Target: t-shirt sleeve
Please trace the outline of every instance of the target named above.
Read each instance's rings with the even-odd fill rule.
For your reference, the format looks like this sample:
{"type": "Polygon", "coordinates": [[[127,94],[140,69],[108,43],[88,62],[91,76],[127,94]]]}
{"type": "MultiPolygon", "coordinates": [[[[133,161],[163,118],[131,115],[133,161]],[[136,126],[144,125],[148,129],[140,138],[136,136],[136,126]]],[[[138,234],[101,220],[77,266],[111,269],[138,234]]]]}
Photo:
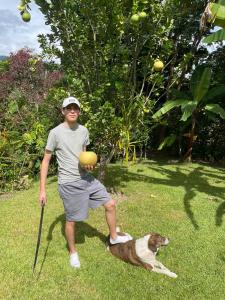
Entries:
{"type": "Polygon", "coordinates": [[[90,144],[89,136],[89,132],[90,131],[86,130],[86,134],[84,144],[84,146],[86,146],[90,144]]]}
{"type": "Polygon", "coordinates": [[[52,152],[55,150],[56,146],[56,138],[54,132],[51,130],[48,136],[47,143],[45,149],[46,150],[48,150],[52,152]]]}

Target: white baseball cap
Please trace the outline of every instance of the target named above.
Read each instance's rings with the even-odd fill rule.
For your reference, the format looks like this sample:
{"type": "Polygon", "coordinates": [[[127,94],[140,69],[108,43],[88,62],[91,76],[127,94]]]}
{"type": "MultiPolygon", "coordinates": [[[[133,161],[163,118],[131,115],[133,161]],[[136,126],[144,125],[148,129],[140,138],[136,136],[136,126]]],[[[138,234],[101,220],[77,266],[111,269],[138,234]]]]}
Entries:
{"type": "Polygon", "coordinates": [[[77,98],[70,96],[72,97],[65,98],[62,105],[62,108],[64,108],[71,104],[76,104],[80,109],[80,103],[77,98]]]}

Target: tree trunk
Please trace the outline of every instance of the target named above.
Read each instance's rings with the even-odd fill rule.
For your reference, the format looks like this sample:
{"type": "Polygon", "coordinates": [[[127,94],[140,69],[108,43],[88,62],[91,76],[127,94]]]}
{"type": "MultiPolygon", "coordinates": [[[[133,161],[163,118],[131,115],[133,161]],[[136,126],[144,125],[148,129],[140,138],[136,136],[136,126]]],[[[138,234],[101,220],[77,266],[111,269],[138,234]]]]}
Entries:
{"type": "Polygon", "coordinates": [[[98,175],[98,180],[103,183],[105,178],[107,166],[108,162],[109,164],[115,152],[115,148],[113,148],[110,153],[108,157],[104,154],[103,153],[100,157],[100,165],[98,175]]]}
{"type": "Polygon", "coordinates": [[[196,138],[195,132],[196,124],[196,117],[195,112],[193,112],[192,117],[192,125],[191,130],[189,136],[189,140],[187,152],[185,153],[182,159],[183,162],[191,162],[192,160],[192,151],[194,142],[196,138]]]}
{"type": "Polygon", "coordinates": [[[159,146],[162,142],[163,141],[164,141],[166,133],[166,126],[162,125],[161,125],[159,133],[159,146]]]}

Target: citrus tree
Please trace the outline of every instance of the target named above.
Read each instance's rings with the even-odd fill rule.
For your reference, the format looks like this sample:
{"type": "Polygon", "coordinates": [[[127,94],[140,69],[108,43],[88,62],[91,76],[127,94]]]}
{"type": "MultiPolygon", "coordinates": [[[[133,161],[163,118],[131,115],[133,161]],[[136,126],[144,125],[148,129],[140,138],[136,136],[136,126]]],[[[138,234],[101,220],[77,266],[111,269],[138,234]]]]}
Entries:
{"type": "MultiPolygon", "coordinates": [[[[191,161],[191,158],[193,145],[197,137],[196,129],[197,125],[197,121],[202,113],[207,114],[209,118],[213,118],[215,114],[224,119],[225,119],[225,110],[217,103],[215,103],[215,100],[218,101],[225,95],[225,85],[215,86],[210,89],[211,75],[212,73],[210,68],[206,66],[197,67],[192,76],[190,82],[190,91],[187,93],[180,93],[180,99],[171,100],[167,101],[153,116],[154,120],[160,118],[166,115],[170,111],[176,108],[180,108],[182,113],[180,121],[190,123],[189,128],[189,132],[184,134],[189,140],[187,152],[183,155],[183,160],[187,161],[191,161]]],[[[170,145],[175,141],[176,137],[173,135],[166,138],[166,139],[160,147],[161,148],[167,144],[170,145]]]]}
{"type": "Polygon", "coordinates": [[[132,2],[124,0],[114,1],[99,0],[95,1],[88,0],[84,1],[76,0],[46,1],[36,0],[52,32],[46,35],[41,35],[39,39],[45,55],[50,57],[55,56],[59,58],[65,73],[73,78],[69,90],[79,97],[83,105],[83,120],[86,119],[87,125],[91,130],[93,144],[96,148],[100,157],[105,157],[100,161],[107,161],[113,151],[121,151],[127,160],[134,157],[135,135],[136,130],[140,130],[145,124],[144,119],[148,117],[147,113],[152,107],[151,101],[159,96],[164,87],[164,77],[162,71],[163,64],[172,52],[171,43],[168,37],[173,24],[173,18],[171,5],[172,1],[162,2],[138,0],[132,2]],[[153,68],[156,58],[160,61],[153,68]],[[78,90],[73,80],[79,85],[78,90]],[[102,136],[108,137],[105,141],[102,136]]]}

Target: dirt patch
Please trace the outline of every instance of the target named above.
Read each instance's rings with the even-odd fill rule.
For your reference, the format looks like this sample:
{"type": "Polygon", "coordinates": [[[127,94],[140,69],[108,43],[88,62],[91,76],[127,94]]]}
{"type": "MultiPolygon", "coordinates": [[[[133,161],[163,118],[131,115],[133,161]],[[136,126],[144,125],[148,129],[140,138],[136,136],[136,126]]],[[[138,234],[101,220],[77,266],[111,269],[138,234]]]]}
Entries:
{"type": "Polygon", "coordinates": [[[114,188],[107,188],[108,193],[111,195],[112,199],[114,199],[118,204],[118,202],[122,202],[128,200],[128,196],[125,195],[123,191],[118,191],[114,188]]]}
{"type": "Polygon", "coordinates": [[[3,193],[5,194],[0,194],[0,201],[4,201],[9,200],[13,198],[13,194],[11,193],[3,193]]]}

